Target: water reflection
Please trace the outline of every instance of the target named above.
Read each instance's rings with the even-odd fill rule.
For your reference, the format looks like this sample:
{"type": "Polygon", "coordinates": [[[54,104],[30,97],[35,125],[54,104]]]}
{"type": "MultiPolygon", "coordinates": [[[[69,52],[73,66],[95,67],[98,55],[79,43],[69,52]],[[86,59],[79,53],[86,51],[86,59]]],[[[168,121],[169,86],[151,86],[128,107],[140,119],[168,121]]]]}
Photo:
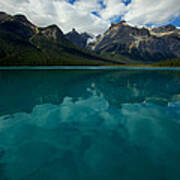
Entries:
{"type": "Polygon", "coordinates": [[[61,179],[66,180],[95,180],[99,179],[108,180],[130,180],[135,179],[158,180],[162,179],[173,180],[179,180],[180,176],[179,168],[180,166],[180,145],[179,141],[180,135],[180,103],[179,99],[180,87],[180,73],[136,71],[91,71],[87,72],[73,71],[22,71],[6,72],[0,72],[0,84],[2,84],[0,91],[0,110],[1,114],[0,119],[0,180],[48,180],[50,179],[57,180],[61,179]]]}
{"type": "Polygon", "coordinates": [[[169,101],[179,101],[180,97],[180,76],[179,72],[171,72],[127,71],[90,71],[86,72],[74,71],[0,71],[0,82],[1,86],[0,91],[0,113],[5,114],[9,112],[17,112],[26,111],[31,112],[33,107],[38,104],[50,103],[57,104],[61,103],[65,96],[75,98],[82,97],[86,97],[89,95],[86,89],[95,83],[96,90],[104,94],[105,98],[111,103],[119,106],[123,103],[133,103],[144,102],[167,105],[169,101]]]}

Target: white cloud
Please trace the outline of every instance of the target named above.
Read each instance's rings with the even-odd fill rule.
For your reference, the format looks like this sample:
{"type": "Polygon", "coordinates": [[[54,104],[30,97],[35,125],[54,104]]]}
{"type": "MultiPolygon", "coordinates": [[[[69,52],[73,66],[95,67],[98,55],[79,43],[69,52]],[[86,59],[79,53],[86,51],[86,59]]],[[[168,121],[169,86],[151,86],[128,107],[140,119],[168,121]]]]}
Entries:
{"type": "Polygon", "coordinates": [[[93,7],[87,5],[87,9],[90,11],[86,11],[80,10],[80,5],[75,3],[74,5],[68,4],[70,3],[65,2],[61,1],[63,2],[54,2],[55,4],[57,15],[59,22],[64,31],[68,31],[75,27],[78,31],[83,32],[85,31],[97,34],[101,33],[107,29],[109,24],[109,21],[105,21],[96,16],[90,13],[92,12],[93,7]]]}
{"type": "Polygon", "coordinates": [[[127,20],[130,23],[135,25],[152,24],[160,24],[169,22],[172,19],[180,15],[180,11],[179,0],[132,0],[130,4],[127,7],[124,3],[125,0],[103,0],[104,8],[100,3],[102,0],[77,0],[72,4],[69,3],[68,0],[5,0],[0,0],[0,10],[8,13],[13,14],[21,13],[26,15],[31,21],[37,25],[42,26],[46,26],[52,24],[56,24],[65,32],[67,32],[74,28],[81,32],[85,31],[91,33],[98,34],[102,33],[107,30],[107,29],[110,24],[110,20],[114,19],[120,16],[127,20]],[[97,12],[98,16],[91,13],[93,12],[97,12]]]}
{"type": "Polygon", "coordinates": [[[98,34],[104,32],[108,27],[110,23],[108,20],[104,20],[92,14],[91,12],[96,11],[97,11],[101,8],[98,2],[98,0],[94,0],[90,1],[79,0],[73,4],[73,5],[64,0],[21,0],[21,3],[16,3],[17,0],[8,0],[0,2],[0,7],[2,11],[6,11],[8,13],[14,14],[21,13],[26,15],[31,21],[37,25],[42,26],[46,26],[52,24],[57,24],[65,33],[69,31],[73,28],[75,28],[79,31],[82,32],[86,31],[91,33],[98,34]]]}
{"type": "Polygon", "coordinates": [[[106,8],[101,10],[100,13],[100,14],[103,19],[110,19],[114,17],[115,16],[123,16],[121,15],[125,14],[127,8],[124,3],[120,0],[104,0],[104,4],[106,7],[106,8]]]}
{"type": "Polygon", "coordinates": [[[90,13],[94,11],[98,11],[101,7],[99,3],[99,0],[91,0],[89,1],[85,0],[87,1],[83,0],[77,0],[76,2],[75,0],[74,6],[77,11],[86,12],[86,13],[90,13]]]}
{"type": "Polygon", "coordinates": [[[128,7],[127,12],[124,16],[125,19],[129,22],[133,24],[139,25],[140,24],[160,24],[167,23],[174,18],[176,18],[179,14],[180,16],[180,4],[179,0],[136,0],[132,0],[128,7]]]}

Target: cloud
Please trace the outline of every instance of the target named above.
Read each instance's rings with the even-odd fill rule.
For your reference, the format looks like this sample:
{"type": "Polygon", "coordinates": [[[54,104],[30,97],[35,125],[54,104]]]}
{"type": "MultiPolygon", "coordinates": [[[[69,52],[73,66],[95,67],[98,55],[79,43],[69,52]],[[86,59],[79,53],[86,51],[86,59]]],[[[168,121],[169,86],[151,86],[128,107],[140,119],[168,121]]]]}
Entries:
{"type": "Polygon", "coordinates": [[[173,19],[180,15],[180,11],[179,0],[158,0],[160,1],[152,0],[87,0],[23,0],[7,0],[0,2],[0,10],[11,14],[15,14],[20,13],[24,14],[34,23],[39,26],[46,26],[52,24],[57,24],[65,33],[69,31],[73,28],[75,28],[80,32],[84,32],[84,31],[95,34],[99,34],[105,32],[114,19],[115,20],[120,17],[126,20],[130,23],[135,25],[154,24],[161,24],[170,22],[173,19]]]}
{"type": "Polygon", "coordinates": [[[118,0],[104,0],[104,2],[105,8],[100,11],[100,14],[102,18],[108,20],[108,19],[112,19],[112,18],[121,16],[125,14],[127,8],[125,4],[122,1],[118,0]]]}
{"type": "Polygon", "coordinates": [[[84,4],[84,0],[83,2],[80,1],[76,3],[73,5],[63,1],[61,2],[55,2],[55,4],[57,15],[59,22],[59,23],[64,30],[64,31],[68,31],[75,27],[78,31],[83,32],[85,31],[97,34],[101,33],[107,29],[109,24],[109,21],[106,21],[92,14],[91,12],[95,10],[97,7],[93,6],[93,3],[88,3],[84,4]],[[82,3],[82,7],[81,5],[82,3]]]}
{"type": "Polygon", "coordinates": [[[139,25],[139,24],[143,25],[144,24],[153,24],[157,25],[167,23],[171,21],[174,18],[178,17],[179,14],[180,16],[180,9],[179,0],[157,0],[159,1],[153,0],[132,0],[132,1],[128,6],[127,12],[128,13],[124,14],[124,19],[133,24],[139,25]]]}
{"type": "Polygon", "coordinates": [[[31,21],[37,25],[42,26],[46,26],[52,24],[57,24],[65,33],[69,31],[73,28],[75,28],[79,31],[82,32],[86,31],[95,34],[99,34],[105,31],[108,27],[110,23],[110,21],[102,19],[102,18],[95,16],[97,15],[92,14],[92,11],[98,11],[101,7],[98,1],[96,0],[89,1],[79,0],[75,2],[72,4],[67,1],[63,0],[21,0],[21,3],[17,3],[16,0],[7,0],[3,2],[0,2],[0,6],[1,10],[13,14],[21,13],[26,15],[31,21]]]}

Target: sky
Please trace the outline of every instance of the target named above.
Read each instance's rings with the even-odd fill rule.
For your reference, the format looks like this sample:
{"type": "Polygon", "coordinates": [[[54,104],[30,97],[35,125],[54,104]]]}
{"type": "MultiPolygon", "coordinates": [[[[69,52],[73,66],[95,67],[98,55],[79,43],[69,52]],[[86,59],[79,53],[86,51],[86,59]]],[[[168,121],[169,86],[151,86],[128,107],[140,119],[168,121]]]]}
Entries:
{"type": "Polygon", "coordinates": [[[80,32],[87,32],[96,35],[103,33],[107,30],[111,23],[120,21],[121,20],[126,20],[129,24],[138,26],[139,25],[147,25],[156,26],[168,24],[170,23],[176,26],[180,27],[180,0],[5,0],[0,0],[0,11],[4,11],[12,15],[17,14],[24,14],[30,20],[35,24],[39,26],[47,26],[53,24],[57,25],[66,33],[70,31],[74,28],[80,32]]]}

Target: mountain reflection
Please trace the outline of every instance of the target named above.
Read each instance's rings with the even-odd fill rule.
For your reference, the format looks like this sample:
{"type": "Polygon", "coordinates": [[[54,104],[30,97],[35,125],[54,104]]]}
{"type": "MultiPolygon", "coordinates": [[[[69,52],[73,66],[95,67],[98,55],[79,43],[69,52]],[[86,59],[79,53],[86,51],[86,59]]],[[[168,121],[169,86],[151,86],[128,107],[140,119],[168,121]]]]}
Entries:
{"type": "Polygon", "coordinates": [[[14,71],[8,72],[4,71],[0,73],[0,101],[0,179],[5,180],[47,180],[51,179],[56,180],[95,180],[99,179],[108,180],[127,180],[138,179],[155,180],[166,179],[179,180],[180,174],[179,168],[180,164],[180,128],[179,124],[180,114],[180,74],[171,72],[131,71],[50,71],[14,71]]]}
{"type": "Polygon", "coordinates": [[[120,106],[125,103],[150,103],[162,105],[167,105],[169,101],[180,101],[180,73],[178,72],[139,71],[69,71],[0,71],[0,82],[1,86],[0,91],[0,114],[14,113],[23,111],[30,112],[35,105],[48,103],[59,104],[63,101],[64,97],[72,97],[74,100],[80,97],[85,98],[90,95],[87,89],[93,84],[96,91],[104,95],[104,96],[109,103],[116,106],[120,106]]]}

